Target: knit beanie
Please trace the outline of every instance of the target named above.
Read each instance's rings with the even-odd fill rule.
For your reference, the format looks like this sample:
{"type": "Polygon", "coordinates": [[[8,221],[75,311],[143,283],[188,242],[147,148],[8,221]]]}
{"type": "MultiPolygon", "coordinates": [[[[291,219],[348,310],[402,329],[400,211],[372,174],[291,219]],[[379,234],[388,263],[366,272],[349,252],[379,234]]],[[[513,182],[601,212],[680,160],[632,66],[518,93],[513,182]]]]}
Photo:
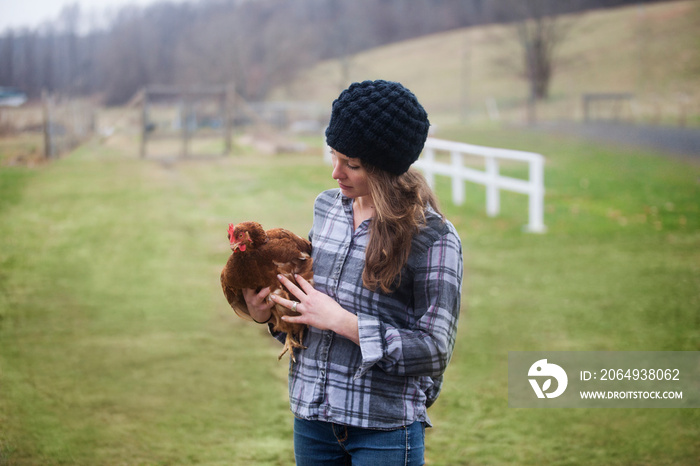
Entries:
{"type": "Polygon", "coordinates": [[[417,160],[424,146],[430,125],[427,114],[413,93],[399,83],[381,80],[352,83],[333,103],[330,123],[326,131],[326,139],[328,146],[348,157],[361,159],[363,162],[397,175],[405,173],[413,162],[417,160]]]}

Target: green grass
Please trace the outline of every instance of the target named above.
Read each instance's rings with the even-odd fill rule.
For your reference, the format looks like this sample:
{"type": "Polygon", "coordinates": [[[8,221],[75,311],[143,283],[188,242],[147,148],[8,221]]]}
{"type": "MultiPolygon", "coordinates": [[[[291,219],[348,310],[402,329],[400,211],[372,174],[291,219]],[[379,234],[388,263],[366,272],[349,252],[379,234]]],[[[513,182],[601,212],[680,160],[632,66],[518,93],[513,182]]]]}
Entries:
{"type": "MultiPolygon", "coordinates": [[[[310,227],[312,201],[319,191],[335,185],[315,148],[313,154],[268,156],[243,155],[217,160],[164,163],[127,156],[114,147],[88,145],[53,163],[32,168],[0,167],[0,464],[32,465],[157,464],[292,464],[292,420],[286,396],[286,361],[277,362],[279,347],[262,328],[236,318],[222,296],[218,275],[229,253],[225,233],[228,222],[254,218],[267,227],[283,226],[304,235],[310,227]]],[[[466,279],[458,342],[441,397],[429,413],[436,427],[427,431],[428,464],[696,464],[700,453],[700,416],[695,409],[527,410],[507,408],[507,352],[517,350],[700,350],[700,164],[695,161],[514,131],[444,128],[443,138],[542,152],[546,157],[546,235],[522,234],[527,217],[525,196],[502,193],[503,214],[493,219],[484,215],[484,189],[470,186],[465,206],[451,205],[448,180],[437,178],[444,210],[459,230],[465,247],[466,279]]]]}

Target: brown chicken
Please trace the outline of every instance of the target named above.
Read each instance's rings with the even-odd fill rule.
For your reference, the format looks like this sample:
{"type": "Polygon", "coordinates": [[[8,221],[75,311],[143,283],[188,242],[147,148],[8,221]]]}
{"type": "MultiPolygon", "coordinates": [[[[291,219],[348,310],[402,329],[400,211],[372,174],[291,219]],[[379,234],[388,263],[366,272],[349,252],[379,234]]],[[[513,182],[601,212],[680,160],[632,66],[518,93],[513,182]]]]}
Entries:
{"type": "MultiPolygon", "coordinates": [[[[243,222],[236,225],[229,224],[228,235],[232,252],[221,274],[221,283],[225,297],[237,315],[245,319],[252,320],[241,290],[248,288],[258,291],[269,286],[272,294],[291,300],[297,300],[279,282],[277,275],[281,274],[295,283],[294,275],[298,274],[313,284],[313,277],[311,251],[311,242],[285,229],[276,228],[265,231],[260,224],[253,222],[243,222]]],[[[302,341],[306,325],[287,323],[280,318],[284,315],[298,315],[292,311],[280,305],[273,305],[271,321],[274,330],[286,333],[285,345],[279,359],[289,350],[293,361],[296,361],[293,351],[296,348],[303,348],[302,341]]]]}

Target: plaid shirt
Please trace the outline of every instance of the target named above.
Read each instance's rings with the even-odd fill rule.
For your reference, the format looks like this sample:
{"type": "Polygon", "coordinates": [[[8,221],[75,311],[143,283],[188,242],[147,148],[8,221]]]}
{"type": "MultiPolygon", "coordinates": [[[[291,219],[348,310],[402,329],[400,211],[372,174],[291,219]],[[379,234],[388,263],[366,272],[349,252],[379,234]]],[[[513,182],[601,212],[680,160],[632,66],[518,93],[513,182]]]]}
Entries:
{"type": "Polygon", "coordinates": [[[436,399],[440,391],[444,372],[453,350],[460,307],[463,268],[461,242],[453,226],[430,209],[428,216],[428,225],[414,238],[408,262],[403,271],[400,284],[392,293],[373,292],[362,286],[362,276],[371,219],[364,222],[353,232],[352,200],[343,196],[337,188],[320,194],[315,202],[313,226],[309,236],[313,246],[315,288],[332,297],[345,309],[358,316],[360,346],[330,331],[322,331],[310,326],[304,337],[305,349],[296,351],[297,363],[290,363],[289,380],[289,398],[292,412],[299,418],[324,421],[366,428],[390,429],[421,421],[431,425],[426,410],[436,399]]]}

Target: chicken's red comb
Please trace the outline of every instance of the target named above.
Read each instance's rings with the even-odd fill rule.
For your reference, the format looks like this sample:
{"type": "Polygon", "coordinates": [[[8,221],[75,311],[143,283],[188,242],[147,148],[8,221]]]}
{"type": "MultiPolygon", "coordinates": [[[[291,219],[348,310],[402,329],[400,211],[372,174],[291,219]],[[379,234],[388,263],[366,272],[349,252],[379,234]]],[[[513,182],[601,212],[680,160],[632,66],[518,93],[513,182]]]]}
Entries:
{"type": "Polygon", "coordinates": [[[234,237],[235,227],[233,223],[230,223],[228,229],[228,235],[229,241],[230,241],[232,245],[234,241],[234,237]]]}

